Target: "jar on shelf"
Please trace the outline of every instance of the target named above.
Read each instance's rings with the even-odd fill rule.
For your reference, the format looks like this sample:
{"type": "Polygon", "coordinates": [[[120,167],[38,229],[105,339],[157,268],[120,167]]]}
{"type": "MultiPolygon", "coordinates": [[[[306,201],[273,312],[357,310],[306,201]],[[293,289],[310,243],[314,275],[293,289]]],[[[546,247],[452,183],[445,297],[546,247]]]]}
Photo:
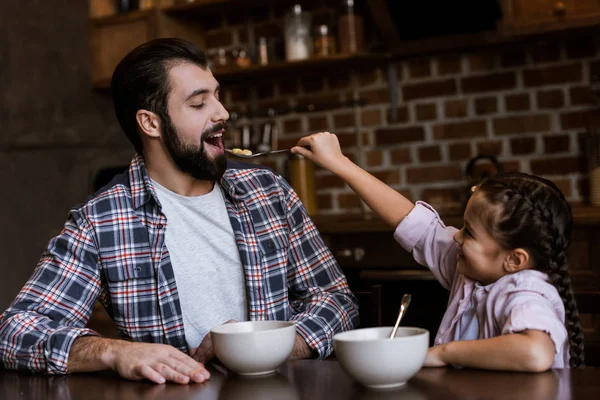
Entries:
{"type": "Polygon", "coordinates": [[[344,0],[344,7],[339,18],[339,47],[340,53],[347,54],[361,53],[365,51],[364,28],[363,17],[355,11],[355,0],[344,0]]]}
{"type": "Polygon", "coordinates": [[[314,55],[317,57],[325,57],[334,55],[336,52],[336,40],[330,33],[329,27],[323,24],[319,26],[317,30],[317,34],[314,43],[314,55]]]}
{"type": "Polygon", "coordinates": [[[312,40],[310,31],[311,23],[311,14],[302,10],[301,4],[295,4],[293,8],[284,15],[285,44],[286,52],[286,60],[290,61],[308,59],[312,53],[312,40]]]}
{"type": "Polygon", "coordinates": [[[317,208],[314,177],[314,164],[309,160],[298,154],[290,154],[287,165],[288,173],[289,177],[288,178],[290,184],[302,202],[309,215],[313,216],[317,213],[317,208]]]}

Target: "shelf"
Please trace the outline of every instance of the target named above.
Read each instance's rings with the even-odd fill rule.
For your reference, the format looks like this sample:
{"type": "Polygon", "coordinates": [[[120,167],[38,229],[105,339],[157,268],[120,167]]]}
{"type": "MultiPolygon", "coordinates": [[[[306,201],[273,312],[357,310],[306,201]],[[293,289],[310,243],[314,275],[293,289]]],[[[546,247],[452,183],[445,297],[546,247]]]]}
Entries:
{"type": "Polygon", "coordinates": [[[89,22],[97,26],[119,24],[121,24],[135,21],[145,19],[152,15],[156,11],[153,9],[146,10],[141,10],[122,13],[118,13],[113,15],[101,17],[97,17],[89,18],[89,22]]]}
{"type": "MultiPolygon", "coordinates": [[[[278,7],[285,6],[291,7],[300,2],[297,0],[255,0],[251,1],[245,0],[197,0],[187,3],[177,4],[163,9],[162,11],[169,15],[181,18],[195,18],[222,13],[231,13],[232,11],[249,10],[255,10],[260,7],[277,5],[278,7]]],[[[300,3],[304,6],[308,7],[313,4],[321,4],[323,0],[304,0],[300,3]]]]}

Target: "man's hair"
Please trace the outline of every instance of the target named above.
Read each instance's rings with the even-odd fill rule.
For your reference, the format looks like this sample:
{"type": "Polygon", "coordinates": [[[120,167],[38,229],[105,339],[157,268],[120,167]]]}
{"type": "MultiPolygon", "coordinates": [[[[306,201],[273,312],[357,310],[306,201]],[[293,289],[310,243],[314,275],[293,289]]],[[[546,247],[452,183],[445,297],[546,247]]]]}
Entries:
{"type": "Polygon", "coordinates": [[[207,68],[207,60],[203,51],[193,44],[185,40],[176,38],[162,38],[147,42],[137,47],[129,53],[119,62],[112,76],[111,87],[116,116],[121,127],[138,153],[142,152],[142,141],[137,129],[136,114],[138,110],[143,109],[156,113],[163,123],[168,120],[168,96],[170,91],[169,72],[172,67],[180,63],[190,63],[205,69],[207,68]]]}

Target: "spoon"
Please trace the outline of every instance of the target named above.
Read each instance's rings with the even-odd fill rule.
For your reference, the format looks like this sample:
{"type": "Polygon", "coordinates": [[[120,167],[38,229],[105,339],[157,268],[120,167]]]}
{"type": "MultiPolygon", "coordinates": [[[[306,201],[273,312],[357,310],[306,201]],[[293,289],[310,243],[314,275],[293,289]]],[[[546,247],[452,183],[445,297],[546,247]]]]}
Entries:
{"type": "Polygon", "coordinates": [[[289,149],[285,149],[269,151],[254,153],[249,155],[245,154],[237,153],[233,153],[232,150],[228,149],[223,149],[227,152],[235,156],[242,158],[252,158],[265,155],[279,153],[285,152],[289,152],[291,150],[289,149]]]}
{"type": "Polygon", "coordinates": [[[401,304],[399,314],[397,320],[390,336],[390,339],[394,339],[395,336],[400,322],[409,305],[411,301],[411,295],[409,294],[404,294],[401,300],[401,304]]]}

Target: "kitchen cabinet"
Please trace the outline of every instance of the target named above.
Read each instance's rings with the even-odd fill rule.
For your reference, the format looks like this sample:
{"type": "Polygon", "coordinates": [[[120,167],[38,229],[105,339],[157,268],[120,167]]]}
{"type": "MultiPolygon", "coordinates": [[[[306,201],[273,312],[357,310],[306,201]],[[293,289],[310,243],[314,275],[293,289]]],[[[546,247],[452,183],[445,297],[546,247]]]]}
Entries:
{"type": "Polygon", "coordinates": [[[516,35],[525,34],[531,34],[597,25],[600,23],[600,0],[503,0],[503,27],[506,34],[516,35]]]}

